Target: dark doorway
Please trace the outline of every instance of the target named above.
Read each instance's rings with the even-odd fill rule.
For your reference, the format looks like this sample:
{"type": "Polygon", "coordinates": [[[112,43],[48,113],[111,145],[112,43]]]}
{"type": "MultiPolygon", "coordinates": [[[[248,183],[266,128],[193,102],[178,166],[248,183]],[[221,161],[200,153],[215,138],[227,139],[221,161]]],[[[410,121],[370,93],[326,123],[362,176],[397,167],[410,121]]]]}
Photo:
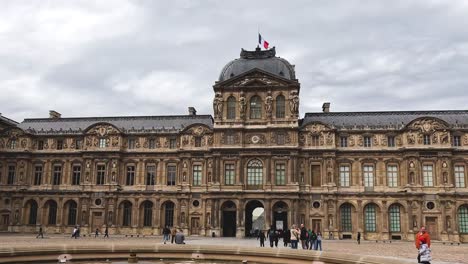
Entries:
{"type": "Polygon", "coordinates": [[[235,204],[231,201],[224,202],[221,208],[222,212],[222,236],[225,237],[235,237],[236,235],[236,228],[237,230],[236,221],[236,216],[237,218],[236,209],[237,209],[235,204]]]}
{"type": "Polygon", "coordinates": [[[264,208],[263,204],[259,201],[258,200],[254,200],[249,202],[248,202],[245,209],[245,236],[248,237],[253,237],[257,235],[259,231],[265,228],[264,225],[265,221],[264,208]],[[254,216],[254,212],[255,210],[255,214],[254,216]]]}
{"type": "Polygon", "coordinates": [[[274,204],[273,209],[273,226],[278,230],[283,230],[283,231],[288,229],[288,207],[286,203],[282,202],[278,202],[274,204]]]}

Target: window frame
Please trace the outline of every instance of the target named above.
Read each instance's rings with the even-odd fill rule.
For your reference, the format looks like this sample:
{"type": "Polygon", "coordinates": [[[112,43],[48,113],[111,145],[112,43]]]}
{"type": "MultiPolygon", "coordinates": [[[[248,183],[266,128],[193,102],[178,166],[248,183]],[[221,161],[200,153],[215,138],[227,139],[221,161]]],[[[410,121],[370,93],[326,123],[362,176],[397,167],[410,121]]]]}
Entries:
{"type": "Polygon", "coordinates": [[[423,186],[426,187],[434,187],[434,165],[432,164],[423,164],[422,166],[423,182],[423,186]],[[430,167],[430,171],[429,169],[430,167]]]}
{"type": "Polygon", "coordinates": [[[127,186],[131,186],[135,185],[136,171],[136,165],[134,164],[127,164],[126,167],[126,180],[125,182],[127,186]]]}
{"type": "Polygon", "coordinates": [[[373,233],[377,232],[377,228],[376,213],[376,205],[372,203],[368,203],[364,208],[364,227],[366,232],[370,232],[373,233]]]}
{"type": "Polygon", "coordinates": [[[280,186],[285,186],[286,184],[286,180],[287,176],[286,171],[286,163],[284,162],[278,162],[276,163],[275,164],[275,185],[280,186]]]}
{"type": "Polygon", "coordinates": [[[237,102],[235,97],[231,95],[231,96],[228,97],[227,102],[227,109],[226,118],[232,120],[232,119],[236,119],[236,106],[237,102]]]}
{"type": "Polygon", "coordinates": [[[262,117],[262,100],[259,95],[255,95],[251,97],[249,102],[250,114],[249,112],[250,119],[261,119],[262,117]]]}
{"type": "Polygon", "coordinates": [[[53,173],[52,181],[52,185],[58,186],[61,185],[62,181],[63,167],[61,164],[54,164],[52,168],[53,169],[52,173],[53,173]]]}
{"type": "Polygon", "coordinates": [[[374,187],[375,185],[375,165],[373,164],[364,164],[362,167],[363,179],[364,183],[364,187],[374,187]]]}
{"type": "Polygon", "coordinates": [[[166,186],[175,186],[177,181],[177,165],[173,164],[168,164],[166,167],[166,186]]]}
{"type": "Polygon", "coordinates": [[[386,168],[387,180],[387,186],[393,188],[398,187],[398,165],[394,164],[387,164],[386,168]]]}
{"type": "Polygon", "coordinates": [[[456,164],[455,163],[454,170],[455,188],[465,188],[466,186],[466,180],[465,182],[466,173],[465,166],[463,165],[456,164]]]}
{"type": "Polygon", "coordinates": [[[76,164],[72,165],[72,185],[80,185],[81,181],[81,177],[82,167],[80,164],[76,164]]]}
{"type": "Polygon", "coordinates": [[[235,165],[234,163],[225,163],[224,166],[224,181],[225,185],[234,185],[235,183],[236,170],[235,165]]]}
{"type": "Polygon", "coordinates": [[[340,164],[339,167],[340,185],[340,187],[350,187],[351,185],[351,164],[340,164]],[[343,168],[347,168],[347,170],[343,170],[343,168]]]}
{"type": "Polygon", "coordinates": [[[192,167],[192,186],[196,186],[198,187],[202,185],[202,178],[203,180],[202,171],[202,165],[200,164],[194,164],[192,167]]]}
{"type": "Polygon", "coordinates": [[[96,185],[104,185],[105,183],[105,179],[107,166],[105,164],[99,163],[101,164],[96,164],[96,185]]]}
{"type": "Polygon", "coordinates": [[[275,102],[275,117],[279,119],[281,118],[285,118],[286,116],[286,101],[285,96],[284,96],[281,94],[277,96],[275,102]]]}

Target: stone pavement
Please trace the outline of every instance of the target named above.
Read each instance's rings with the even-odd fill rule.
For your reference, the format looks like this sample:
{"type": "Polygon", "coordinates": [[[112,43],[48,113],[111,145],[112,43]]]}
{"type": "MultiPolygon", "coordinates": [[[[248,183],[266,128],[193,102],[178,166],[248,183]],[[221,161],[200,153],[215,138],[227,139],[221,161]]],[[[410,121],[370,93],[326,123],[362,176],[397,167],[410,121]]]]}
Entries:
{"type": "MultiPolygon", "coordinates": [[[[18,234],[0,233],[0,247],[10,247],[15,245],[22,246],[29,246],[33,247],[43,245],[44,243],[52,245],[75,244],[80,244],[84,243],[90,245],[110,242],[116,244],[162,243],[162,237],[158,236],[135,237],[113,236],[109,239],[104,239],[101,235],[99,238],[89,237],[82,237],[78,239],[72,239],[67,235],[54,234],[49,236],[47,233],[44,239],[36,239],[34,234],[18,234]]],[[[348,253],[352,254],[376,256],[384,256],[405,259],[413,259],[416,264],[417,251],[414,247],[414,243],[408,242],[392,241],[392,243],[387,242],[363,241],[358,245],[356,241],[342,240],[324,240],[322,243],[323,250],[331,252],[348,253]]],[[[438,242],[434,242],[431,246],[433,254],[433,264],[462,263],[468,263],[468,244],[454,245],[444,245],[438,242]]],[[[206,237],[190,236],[186,238],[186,244],[209,245],[230,245],[250,247],[259,247],[259,243],[256,239],[216,238],[206,237]]],[[[283,247],[281,239],[278,247],[283,247]]],[[[264,244],[269,248],[269,241],[264,244]]]]}

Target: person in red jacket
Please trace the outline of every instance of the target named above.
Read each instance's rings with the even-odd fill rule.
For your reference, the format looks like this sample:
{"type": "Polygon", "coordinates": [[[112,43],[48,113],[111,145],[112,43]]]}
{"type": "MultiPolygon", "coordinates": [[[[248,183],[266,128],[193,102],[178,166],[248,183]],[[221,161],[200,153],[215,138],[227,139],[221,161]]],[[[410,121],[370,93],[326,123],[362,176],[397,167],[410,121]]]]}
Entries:
{"type": "Polygon", "coordinates": [[[428,247],[430,248],[430,238],[429,234],[426,231],[425,226],[421,227],[420,232],[416,233],[415,244],[416,247],[419,251],[420,245],[421,238],[424,238],[428,247]]]}

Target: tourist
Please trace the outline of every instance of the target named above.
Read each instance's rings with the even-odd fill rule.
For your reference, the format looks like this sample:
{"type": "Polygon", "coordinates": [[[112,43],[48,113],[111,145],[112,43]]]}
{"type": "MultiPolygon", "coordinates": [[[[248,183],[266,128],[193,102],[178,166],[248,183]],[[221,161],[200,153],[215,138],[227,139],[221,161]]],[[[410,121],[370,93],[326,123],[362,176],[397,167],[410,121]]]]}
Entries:
{"type": "Polygon", "coordinates": [[[38,235],[36,237],[37,239],[40,235],[42,239],[43,237],[44,239],[43,235],[43,230],[42,225],[39,229],[38,235]]]}
{"type": "Polygon", "coordinates": [[[171,236],[171,241],[172,245],[174,243],[175,237],[177,233],[177,231],[176,227],[172,227],[170,234],[171,236]]]}
{"type": "Polygon", "coordinates": [[[426,242],[426,238],[424,237],[420,237],[419,244],[420,244],[419,248],[418,261],[420,263],[426,264],[430,264],[431,259],[432,261],[431,250],[426,242]]]}
{"type": "Polygon", "coordinates": [[[302,249],[308,249],[306,248],[307,234],[307,230],[304,225],[305,224],[301,224],[300,234],[300,238],[301,244],[302,249]]]}
{"type": "Polygon", "coordinates": [[[278,231],[276,231],[275,234],[274,244],[277,249],[279,241],[280,233],[279,231],[278,231]]]}
{"type": "Polygon", "coordinates": [[[80,226],[78,226],[76,232],[75,239],[80,237],[80,226]]]}
{"type": "MultiPolygon", "coordinates": [[[[271,226],[267,233],[267,238],[269,238],[270,246],[272,248],[273,248],[275,241],[276,238],[276,242],[278,240],[277,235],[273,226],[271,226]]],[[[277,246],[277,242],[276,243],[277,246]]]]}
{"type": "Polygon", "coordinates": [[[165,226],[163,229],[163,242],[165,245],[168,240],[169,242],[169,237],[171,233],[171,230],[167,227],[169,226],[165,226]]]}
{"type": "Polygon", "coordinates": [[[264,247],[265,246],[264,244],[265,238],[266,238],[264,233],[262,229],[261,231],[260,229],[259,234],[257,238],[257,240],[260,240],[260,247],[264,247]]]}
{"type": "Polygon", "coordinates": [[[317,237],[315,245],[315,250],[318,250],[319,247],[321,252],[322,250],[322,236],[321,232],[318,232],[317,235],[317,237]]]}
{"type": "Polygon", "coordinates": [[[95,233],[95,237],[96,239],[99,235],[99,230],[100,229],[96,228],[95,233]]]}
{"type": "Polygon", "coordinates": [[[105,237],[109,238],[109,236],[108,227],[106,226],[104,234],[104,238],[107,238],[105,237]]]}
{"type": "Polygon", "coordinates": [[[176,232],[175,237],[175,243],[178,244],[185,244],[185,237],[182,230],[180,229],[179,228],[179,232],[176,232]]]}
{"type": "Polygon", "coordinates": [[[300,230],[295,226],[297,225],[293,225],[291,229],[291,237],[290,235],[291,247],[293,249],[297,249],[298,247],[298,242],[300,235],[300,230]]]}
{"type": "Polygon", "coordinates": [[[359,231],[357,234],[357,243],[360,244],[361,237],[361,233],[359,231]]]}
{"type": "Polygon", "coordinates": [[[286,229],[283,233],[283,239],[284,247],[288,247],[288,246],[291,241],[291,231],[288,229],[286,229]]]}
{"type": "Polygon", "coordinates": [[[426,230],[424,226],[422,226],[420,230],[421,231],[416,234],[415,243],[415,245],[418,251],[418,262],[420,262],[420,256],[419,252],[421,243],[421,239],[424,239],[425,243],[428,248],[430,248],[431,243],[430,241],[430,237],[426,230]]]}
{"type": "Polygon", "coordinates": [[[77,227],[76,225],[73,229],[71,238],[75,238],[76,240],[77,236],[76,238],[77,234],[77,227]]]}
{"type": "Polygon", "coordinates": [[[310,232],[309,239],[309,250],[315,249],[316,247],[317,234],[313,230],[310,232]]]}

